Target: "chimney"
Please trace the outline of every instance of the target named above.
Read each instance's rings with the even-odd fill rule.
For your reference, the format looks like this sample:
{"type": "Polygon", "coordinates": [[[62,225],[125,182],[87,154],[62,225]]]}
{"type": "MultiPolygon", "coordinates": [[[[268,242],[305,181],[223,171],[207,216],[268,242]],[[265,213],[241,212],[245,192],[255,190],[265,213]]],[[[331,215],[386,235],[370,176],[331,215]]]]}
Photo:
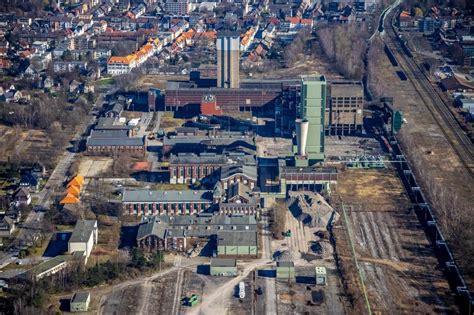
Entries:
{"type": "Polygon", "coordinates": [[[299,119],[298,119],[294,122],[296,122],[296,127],[297,147],[297,154],[300,156],[305,156],[306,154],[306,145],[308,133],[309,122],[307,120],[299,119]]]}

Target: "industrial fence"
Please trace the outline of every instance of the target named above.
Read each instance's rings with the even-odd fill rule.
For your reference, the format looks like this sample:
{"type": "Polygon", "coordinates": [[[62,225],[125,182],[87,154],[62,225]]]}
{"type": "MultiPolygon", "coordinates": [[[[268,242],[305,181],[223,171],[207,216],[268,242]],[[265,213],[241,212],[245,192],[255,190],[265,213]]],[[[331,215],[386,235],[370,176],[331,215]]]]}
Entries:
{"type": "Polygon", "coordinates": [[[395,137],[389,136],[393,159],[400,162],[395,164],[400,176],[412,202],[417,216],[425,230],[426,233],[434,248],[434,251],[439,262],[442,267],[451,289],[456,296],[456,301],[462,314],[467,314],[472,315],[474,312],[474,299],[470,292],[449,248],[439,228],[434,215],[420,187],[417,182],[414,174],[405,158],[395,137]]]}

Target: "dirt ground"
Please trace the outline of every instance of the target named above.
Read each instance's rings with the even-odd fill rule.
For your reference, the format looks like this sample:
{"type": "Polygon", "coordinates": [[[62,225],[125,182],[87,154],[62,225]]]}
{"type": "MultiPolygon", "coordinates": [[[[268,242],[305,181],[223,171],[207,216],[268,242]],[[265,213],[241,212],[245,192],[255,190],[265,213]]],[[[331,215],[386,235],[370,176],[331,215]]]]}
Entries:
{"type": "Polygon", "coordinates": [[[78,173],[83,176],[87,178],[88,177],[95,177],[112,166],[113,160],[112,158],[100,157],[82,157],[78,169],[78,173]]]}
{"type": "MultiPolygon", "coordinates": [[[[375,77],[371,80],[376,82],[387,96],[394,96],[394,108],[401,110],[408,123],[403,125],[401,132],[397,137],[414,169],[419,184],[427,197],[431,201],[435,214],[440,215],[439,205],[435,201],[441,190],[457,202],[458,208],[465,209],[469,213],[474,212],[474,206],[472,202],[472,188],[474,184],[474,178],[462,163],[455,150],[430,111],[426,107],[410,81],[401,81],[394,71],[400,69],[392,66],[385,54],[380,54],[376,60],[372,60],[376,65],[375,77]]],[[[453,250],[454,255],[462,270],[464,269],[465,279],[469,285],[474,283],[473,273],[466,270],[472,270],[469,260],[465,261],[465,248],[456,245],[460,243],[456,241],[449,245],[453,250]]],[[[442,221],[444,217],[437,217],[438,221],[442,221]]]]}
{"type": "MultiPolygon", "coordinates": [[[[193,270],[188,270],[184,272],[182,283],[182,293],[180,298],[189,297],[193,294],[198,295],[199,300],[205,300],[208,295],[216,290],[218,287],[234,278],[232,277],[215,277],[203,274],[197,273],[193,270]]],[[[246,296],[241,302],[236,296],[229,297],[228,301],[229,305],[226,307],[230,315],[252,314],[253,295],[250,293],[254,291],[254,287],[252,279],[252,274],[251,272],[244,282],[246,283],[246,296]]],[[[178,314],[187,314],[191,312],[193,308],[180,304],[178,314]]],[[[199,304],[194,307],[195,308],[199,308],[199,304]]]]}
{"type": "Polygon", "coordinates": [[[250,71],[253,79],[273,79],[294,78],[300,76],[301,74],[310,75],[317,75],[324,74],[327,79],[339,79],[343,78],[337,73],[333,71],[334,67],[330,65],[330,64],[323,55],[319,42],[315,42],[312,46],[312,55],[300,54],[297,62],[290,67],[277,69],[269,71],[255,72],[257,71],[250,71]]]}
{"type": "Polygon", "coordinates": [[[99,216],[99,221],[98,244],[94,248],[91,254],[91,256],[88,262],[88,266],[92,266],[98,263],[103,263],[110,260],[118,255],[119,255],[118,248],[120,241],[120,226],[118,222],[113,222],[105,216],[101,215],[103,216],[99,216]],[[107,222],[106,226],[100,222],[107,222]]]}
{"type": "Polygon", "coordinates": [[[166,90],[166,85],[167,81],[172,80],[187,80],[189,79],[189,75],[142,75],[137,81],[135,86],[140,90],[145,91],[146,91],[150,88],[157,88],[162,90],[166,90]]]}
{"type": "Polygon", "coordinates": [[[0,125],[0,161],[8,161],[8,159],[31,156],[35,153],[45,151],[51,143],[45,132],[38,130],[25,130],[21,128],[16,128],[0,125]]]}
{"type": "Polygon", "coordinates": [[[315,284],[315,271],[314,267],[295,267],[296,279],[295,283],[282,280],[276,280],[277,304],[277,310],[278,314],[327,314],[336,315],[345,313],[339,291],[339,285],[335,269],[327,269],[328,281],[328,285],[322,286],[315,284]],[[307,302],[312,302],[312,291],[319,291],[323,291],[324,297],[323,302],[319,305],[313,305],[307,302]]]}
{"type": "Polygon", "coordinates": [[[152,280],[148,279],[143,279],[142,281],[128,285],[114,287],[106,296],[102,295],[101,300],[103,304],[99,313],[106,314],[134,314],[142,312],[144,314],[166,314],[168,310],[171,310],[175,286],[169,284],[174,282],[176,278],[176,271],[174,271],[152,280]]]}
{"type": "MultiPolygon", "coordinates": [[[[346,229],[343,215],[335,231],[338,253],[341,257],[343,268],[348,272],[345,276],[350,278],[349,285],[353,290],[355,286],[362,293],[347,235],[351,235],[362,272],[372,311],[406,313],[455,313],[454,302],[449,296],[449,288],[428,241],[412,209],[398,177],[390,170],[347,170],[340,174],[336,193],[345,206],[351,232],[346,229]]],[[[357,298],[362,299],[362,295],[354,294],[357,298]]]]}
{"type": "Polygon", "coordinates": [[[262,157],[266,157],[287,156],[289,152],[292,152],[292,139],[276,138],[269,138],[257,136],[256,139],[257,152],[257,156],[262,157]]]}
{"type": "Polygon", "coordinates": [[[162,114],[160,125],[162,129],[166,132],[170,132],[175,131],[176,127],[181,127],[185,122],[185,120],[183,119],[173,117],[173,113],[169,112],[166,112],[162,114]]]}
{"type": "Polygon", "coordinates": [[[352,157],[366,155],[384,155],[379,142],[374,138],[366,138],[351,136],[350,137],[326,136],[325,139],[325,154],[328,160],[329,159],[344,157],[352,157]]]}

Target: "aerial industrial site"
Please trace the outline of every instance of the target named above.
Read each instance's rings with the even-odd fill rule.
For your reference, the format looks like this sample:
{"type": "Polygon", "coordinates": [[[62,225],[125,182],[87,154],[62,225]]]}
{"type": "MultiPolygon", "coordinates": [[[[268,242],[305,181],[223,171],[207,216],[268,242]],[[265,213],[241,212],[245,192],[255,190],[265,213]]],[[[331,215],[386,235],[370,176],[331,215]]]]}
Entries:
{"type": "Polygon", "coordinates": [[[7,1],[0,4],[0,300],[0,314],[273,314],[474,314],[473,152],[474,74],[474,5],[468,1],[353,0],[349,1],[242,0],[218,2],[179,0],[81,0],[49,1],[7,1]]]}

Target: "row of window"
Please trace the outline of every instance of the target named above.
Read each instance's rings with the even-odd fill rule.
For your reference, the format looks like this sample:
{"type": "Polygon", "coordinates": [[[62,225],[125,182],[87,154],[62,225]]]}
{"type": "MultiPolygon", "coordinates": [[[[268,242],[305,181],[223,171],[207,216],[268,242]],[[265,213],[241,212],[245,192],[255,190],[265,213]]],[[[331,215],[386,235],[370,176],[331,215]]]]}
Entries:
{"type": "Polygon", "coordinates": [[[131,209],[135,210],[135,211],[139,210],[143,211],[146,209],[150,209],[155,208],[153,209],[174,210],[183,210],[181,209],[189,210],[193,209],[194,210],[199,210],[206,206],[208,204],[202,203],[193,203],[191,207],[191,203],[153,203],[147,204],[143,203],[137,204],[136,203],[131,205],[131,209]]]}

